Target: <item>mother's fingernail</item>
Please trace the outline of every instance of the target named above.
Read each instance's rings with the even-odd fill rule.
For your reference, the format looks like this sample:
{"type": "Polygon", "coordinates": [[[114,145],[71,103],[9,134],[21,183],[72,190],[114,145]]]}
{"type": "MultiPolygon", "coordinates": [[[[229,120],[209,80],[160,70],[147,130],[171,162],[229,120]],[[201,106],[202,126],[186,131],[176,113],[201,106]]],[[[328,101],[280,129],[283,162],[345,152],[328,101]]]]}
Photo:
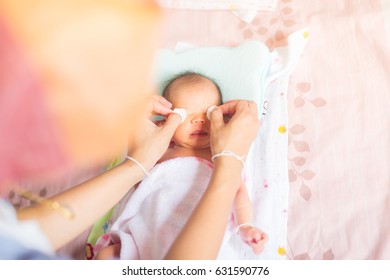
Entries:
{"type": "Polygon", "coordinates": [[[207,109],[206,116],[208,120],[211,120],[211,115],[212,111],[218,108],[218,107],[214,105],[212,106],[211,106],[207,109]]]}
{"type": "Polygon", "coordinates": [[[186,110],[183,108],[176,108],[173,110],[173,114],[174,113],[178,114],[181,118],[181,123],[183,123],[187,116],[186,110]]]}

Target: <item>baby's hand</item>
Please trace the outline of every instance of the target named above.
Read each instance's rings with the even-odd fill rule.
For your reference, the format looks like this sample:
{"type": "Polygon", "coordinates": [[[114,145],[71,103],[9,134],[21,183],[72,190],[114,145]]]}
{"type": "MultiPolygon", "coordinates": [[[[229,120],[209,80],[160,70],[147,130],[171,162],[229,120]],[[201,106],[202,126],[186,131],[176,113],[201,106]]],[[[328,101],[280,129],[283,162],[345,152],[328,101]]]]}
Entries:
{"type": "Polygon", "coordinates": [[[255,254],[257,255],[261,253],[264,249],[264,244],[268,241],[268,237],[266,233],[263,232],[259,229],[255,227],[251,226],[246,226],[240,228],[238,233],[243,242],[244,242],[250,246],[255,254]]]}

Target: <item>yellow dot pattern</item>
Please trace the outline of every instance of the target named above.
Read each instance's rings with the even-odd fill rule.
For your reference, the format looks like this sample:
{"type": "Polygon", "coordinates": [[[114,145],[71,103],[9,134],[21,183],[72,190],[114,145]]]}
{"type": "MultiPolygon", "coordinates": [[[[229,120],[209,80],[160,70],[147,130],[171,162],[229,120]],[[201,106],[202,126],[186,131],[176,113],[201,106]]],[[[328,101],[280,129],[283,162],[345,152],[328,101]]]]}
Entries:
{"type": "Polygon", "coordinates": [[[280,125],[278,129],[278,132],[281,134],[285,134],[287,130],[285,125],[280,125]]]}
{"type": "Polygon", "coordinates": [[[278,250],[278,254],[282,256],[286,256],[286,249],[283,247],[279,247],[278,250]]]}

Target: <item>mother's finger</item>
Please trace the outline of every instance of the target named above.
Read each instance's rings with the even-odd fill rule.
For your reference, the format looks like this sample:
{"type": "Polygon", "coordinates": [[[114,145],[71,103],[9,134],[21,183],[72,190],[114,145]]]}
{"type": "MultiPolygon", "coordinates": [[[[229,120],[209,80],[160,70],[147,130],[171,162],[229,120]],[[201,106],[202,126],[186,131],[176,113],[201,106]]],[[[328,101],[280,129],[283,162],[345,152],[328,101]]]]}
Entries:
{"type": "Polygon", "coordinates": [[[152,101],[153,109],[152,113],[157,114],[163,115],[165,116],[171,113],[172,111],[171,106],[172,108],[172,104],[162,96],[153,96],[152,101]]]}
{"type": "Polygon", "coordinates": [[[172,106],[171,102],[170,102],[165,98],[163,96],[157,95],[153,95],[153,99],[156,101],[169,108],[173,107],[172,106]]]}
{"type": "Polygon", "coordinates": [[[165,135],[170,139],[173,135],[178,126],[181,124],[181,117],[177,114],[170,114],[167,119],[161,127],[160,129],[162,134],[165,135]]]}
{"type": "Polygon", "coordinates": [[[244,112],[248,113],[253,116],[258,116],[258,110],[256,102],[246,100],[248,101],[240,101],[236,106],[236,114],[235,114],[236,116],[238,112],[241,113],[241,112],[244,113],[244,112]]]}
{"type": "Polygon", "coordinates": [[[248,101],[248,106],[251,111],[257,114],[258,112],[258,107],[256,102],[252,101],[248,101]]]}
{"type": "Polygon", "coordinates": [[[210,120],[211,122],[211,126],[214,127],[220,126],[224,123],[223,118],[223,116],[222,111],[217,108],[212,111],[210,115],[211,116],[210,120]]]}
{"type": "Polygon", "coordinates": [[[258,114],[258,111],[256,102],[252,101],[244,100],[233,100],[227,102],[220,106],[219,107],[222,111],[224,115],[230,117],[231,119],[235,117],[236,116],[237,118],[237,114],[243,112],[249,112],[252,114],[258,114]]]}
{"type": "Polygon", "coordinates": [[[226,115],[230,116],[234,115],[236,111],[236,108],[237,104],[242,100],[230,100],[219,106],[219,107],[222,111],[223,115],[226,115]]]}

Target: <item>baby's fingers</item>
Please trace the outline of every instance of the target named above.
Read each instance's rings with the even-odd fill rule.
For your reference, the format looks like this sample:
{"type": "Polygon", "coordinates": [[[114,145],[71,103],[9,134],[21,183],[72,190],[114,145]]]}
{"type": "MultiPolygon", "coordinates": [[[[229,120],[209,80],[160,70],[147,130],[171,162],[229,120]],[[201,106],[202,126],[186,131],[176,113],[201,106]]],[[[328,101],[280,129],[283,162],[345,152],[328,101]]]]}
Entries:
{"type": "Polygon", "coordinates": [[[245,241],[248,242],[253,242],[255,243],[261,240],[262,236],[262,232],[257,229],[252,227],[252,228],[249,229],[244,236],[245,241]]]}
{"type": "Polygon", "coordinates": [[[255,245],[251,246],[253,251],[256,255],[259,255],[262,251],[263,253],[264,248],[264,244],[260,243],[262,244],[259,243],[257,244],[253,244],[255,245]]]}
{"type": "Polygon", "coordinates": [[[263,232],[261,234],[261,239],[263,242],[267,242],[269,238],[267,234],[263,232]]]}

